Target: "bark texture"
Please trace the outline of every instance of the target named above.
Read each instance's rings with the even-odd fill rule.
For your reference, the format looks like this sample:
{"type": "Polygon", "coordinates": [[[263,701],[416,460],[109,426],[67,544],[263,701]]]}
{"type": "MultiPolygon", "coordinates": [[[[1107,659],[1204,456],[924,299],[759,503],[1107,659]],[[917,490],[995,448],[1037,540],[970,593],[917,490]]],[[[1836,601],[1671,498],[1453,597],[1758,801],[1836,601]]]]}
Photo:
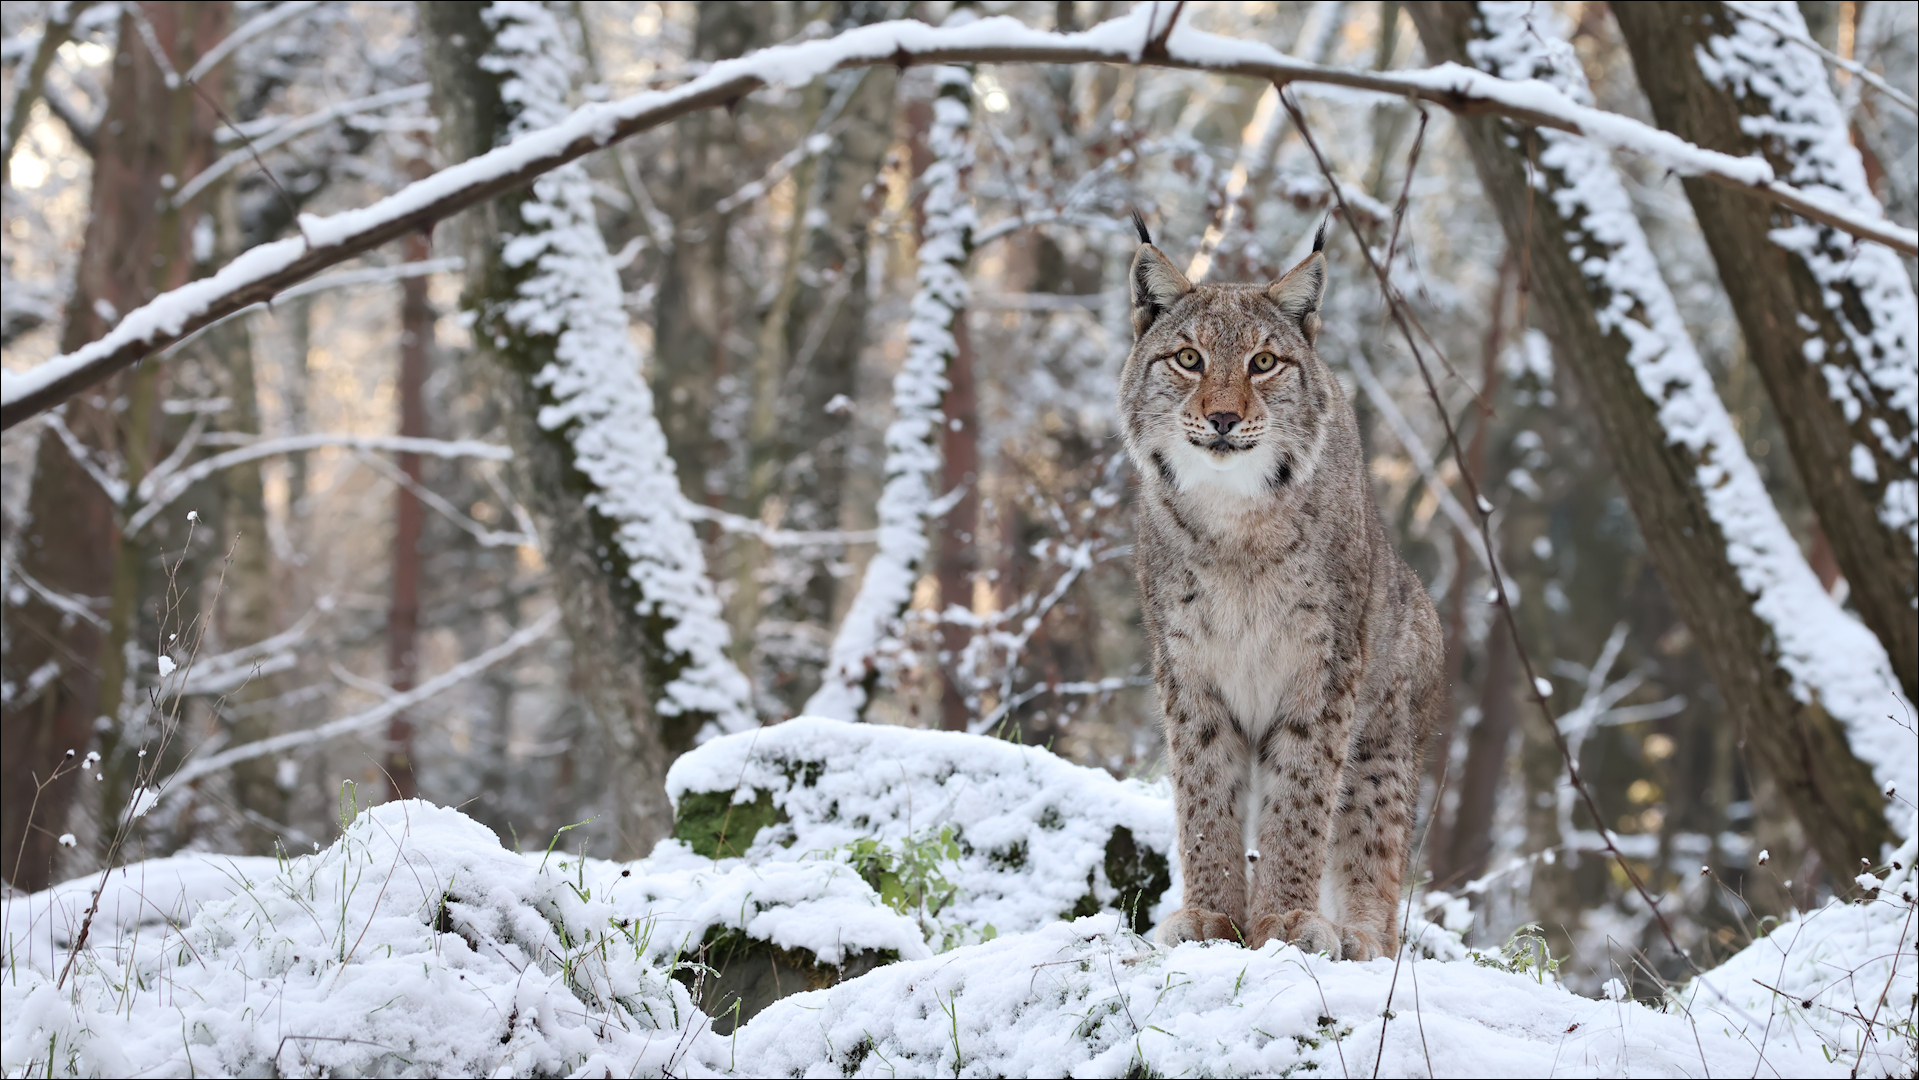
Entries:
{"type": "MultiPolygon", "coordinates": [[[[1861,357],[1857,343],[1899,333],[1879,307],[1868,302],[1856,272],[1823,282],[1802,250],[1806,232],[1817,230],[1817,244],[1844,259],[1857,241],[1726,189],[1690,177],[1683,182],[1743,332],[1747,357],[1762,377],[1807,494],[1849,587],[1850,604],[1884,644],[1908,700],[1919,700],[1919,564],[1910,533],[1883,520],[1880,511],[1889,484],[1913,478],[1916,441],[1910,401],[1897,401],[1898,388],[1871,374],[1884,357],[1861,357]],[[1774,241],[1774,229],[1798,238],[1786,245],[1774,241]],[[1862,452],[1871,458],[1870,470],[1854,462],[1862,452]],[[1903,444],[1904,456],[1892,454],[1886,443],[1903,444]]],[[[1709,76],[1698,62],[1702,50],[1711,57],[1710,39],[1725,34],[1736,17],[1720,2],[1612,5],[1658,124],[1701,146],[1740,156],[1763,156],[1779,175],[1804,185],[1815,163],[1806,141],[1791,134],[1803,118],[1781,113],[1779,98],[1709,76]]],[[[1897,273],[1896,259],[1884,260],[1897,273]]]]}
{"type": "MultiPolygon", "coordinates": [[[[1598,315],[1613,299],[1600,280],[1586,276],[1581,265],[1590,252],[1606,250],[1606,242],[1589,235],[1581,218],[1563,216],[1551,192],[1570,181],[1548,169],[1539,170],[1540,196],[1528,194],[1527,136],[1497,118],[1462,116],[1457,121],[1485,193],[1498,213],[1509,244],[1529,249],[1533,308],[1554,347],[1555,358],[1571,369],[1638,521],[1648,554],[1742,731],[1750,762],[1775,780],[1828,866],[1854,865],[1861,856],[1876,857],[1891,835],[1872,771],[1853,754],[1839,725],[1818,706],[1797,701],[1771,639],[1727,554],[1728,539],[1708,512],[1694,453],[1671,441],[1658,416],[1658,404],[1641,388],[1628,358],[1633,343],[1621,329],[1603,327],[1598,315]]],[[[1468,46],[1482,30],[1474,5],[1424,2],[1407,5],[1432,60],[1474,64],[1468,46]]]]}

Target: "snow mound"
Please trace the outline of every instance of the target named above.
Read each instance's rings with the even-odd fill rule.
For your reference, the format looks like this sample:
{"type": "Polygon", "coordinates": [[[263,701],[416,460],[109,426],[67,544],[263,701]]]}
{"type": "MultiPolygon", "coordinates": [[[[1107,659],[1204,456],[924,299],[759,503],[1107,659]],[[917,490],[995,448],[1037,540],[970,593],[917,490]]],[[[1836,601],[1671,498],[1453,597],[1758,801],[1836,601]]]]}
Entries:
{"type": "Polygon", "coordinates": [[[98,876],[8,901],[0,962],[0,1071],[8,1075],[770,1076],[937,1075],[1755,1075],[1910,1075],[1913,1058],[1897,1043],[1913,1012],[1911,841],[1872,904],[1833,907],[1791,922],[1660,1007],[1579,997],[1528,964],[1471,953],[1432,922],[1409,920],[1419,948],[1367,963],[1336,962],[1275,943],[1255,952],[1225,944],[1158,950],[1137,932],[1179,895],[1167,863],[1173,816],[1164,792],[987,738],[805,720],[713,741],[682,759],[669,777],[681,834],[638,863],[608,863],[560,850],[516,854],[463,814],[413,800],[349,816],[339,840],[314,854],[283,860],[180,856],[112,871],[86,943],[62,975],[98,876]],[[1809,1009],[1751,990],[1753,978],[1817,1001],[1809,1009]],[[1165,883],[1124,890],[1157,857],[1165,883]],[[1854,1006],[1876,1022],[1874,1042],[1854,1036],[1854,1006]]]}
{"type": "MultiPolygon", "coordinates": [[[[67,951],[23,955],[9,925],[6,976],[0,987],[0,1069],[8,1075],[551,1075],[679,1071],[677,1063],[711,1039],[687,990],[639,948],[639,933],[603,901],[591,901],[555,864],[543,865],[503,849],[490,831],[455,811],[413,801],[386,804],[360,814],[331,847],[290,861],[237,860],[229,894],[204,901],[185,926],[96,921],[63,986],[59,982],[67,951]]],[[[153,884],[153,906],[172,913],[212,894],[205,875],[130,870],[111,877],[153,884]]],[[[91,878],[36,895],[21,911],[51,908],[56,897],[90,893],[91,878]]]]}
{"type": "Polygon", "coordinates": [[[949,828],[961,854],[944,875],[958,890],[940,917],[976,932],[1017,933],[1104,910],[1124,911],[1133,930],[1142,932],[1176,904],[1178,894],[1170,795],[1166,789],[1068,763],[1045,750],[972,735],[803,718],[714,740],[680,758],[668,773],[667,791],[676,808],[676,838],[706,857],[763,864],[805,860],[868,838],[898,845],[949,828]]]}

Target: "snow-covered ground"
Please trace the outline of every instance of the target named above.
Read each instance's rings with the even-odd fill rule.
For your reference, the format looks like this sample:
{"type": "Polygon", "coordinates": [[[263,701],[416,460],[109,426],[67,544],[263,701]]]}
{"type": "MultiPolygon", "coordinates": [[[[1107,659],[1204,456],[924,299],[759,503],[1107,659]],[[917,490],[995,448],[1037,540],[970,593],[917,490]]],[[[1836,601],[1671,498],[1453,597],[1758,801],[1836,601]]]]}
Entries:
{"type": "Polygon", "coordinates": [[[1041,750],[970,736],[805,720],[717,739],[680,760],[668,782],[680,812],[679,835],[636,864],[616,864],[568,853],[564,833],[550,851],[517,853],[459,812],[414,801],[353,813],[332,846],[286,860],[197,855],[145,862],[110,873],[84,949],[73,949],[98,877],[6,901],[0,996],[0,1068],[10,1075],[1069,1075],[1707,1076],[1911,1075],[1915,985],[1912,842],[1871,901],[1799,916],[1659,1007],[1573,995],[1540,970],[1470,953],[1445,931],[1415,918],[1401,958],[1339,963],[1274,944],[1256,951],[1223,944],[1157,949],[1135,931],[1177,900],[1170,806],[1162,789],[1070,765],[1041,750]]]}

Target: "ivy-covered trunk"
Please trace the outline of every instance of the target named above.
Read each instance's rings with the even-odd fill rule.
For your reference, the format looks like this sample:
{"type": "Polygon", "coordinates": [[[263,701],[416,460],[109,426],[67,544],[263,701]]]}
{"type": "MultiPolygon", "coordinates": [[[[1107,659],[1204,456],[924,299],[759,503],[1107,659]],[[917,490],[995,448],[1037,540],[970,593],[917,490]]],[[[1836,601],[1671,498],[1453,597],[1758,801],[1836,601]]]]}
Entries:
{"type": "MultiPolygon", "coordinates": [[[[641,357],[630,339],[618,277],[594,219],[589,179],[583,165],[574,163],[469,213],[463,222],[467,281],[464,304],[473,317],[474,344],[509,409],[509,431],[527,497],[542,526],[542,543],[572,646],[573,690],[601,727],[614,758],[608,769],[617,855],[641,855],[672,828],[663,782],[670,759],[692,746],[703,729],[737,730],[754,724],[746,681],[725,655],[728,639],[641,369],[641,357]]],[[[443,151],[452,161],[471,158],[564,116],[573,57],[558,11],[536,3],[459,3],[420,5],[443,151]]]]}

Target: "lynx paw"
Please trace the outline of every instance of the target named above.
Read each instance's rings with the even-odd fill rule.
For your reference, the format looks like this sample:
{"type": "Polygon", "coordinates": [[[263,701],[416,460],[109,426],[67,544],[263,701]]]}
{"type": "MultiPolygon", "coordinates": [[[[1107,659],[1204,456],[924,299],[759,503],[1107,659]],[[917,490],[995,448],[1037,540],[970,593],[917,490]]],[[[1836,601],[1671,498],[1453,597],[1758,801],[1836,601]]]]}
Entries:
{"type": "Polygon", "coordinates": [[[1182,908],[1163,920],[1156,929],[1154,936],[1156,943],[1169,947],[1188,941],[1201,941],[1218,940],[1239,941],[1240,937],[1230,918],[1224,914],[1197,908],[1182,908]]]}
{"type": "Polygon", "coordinates": [[[1368,930],[1352,926],[1339,927],[1342,954],[1341,958],[1346,960],[1367,961],[1383,955],[1385,951],[1378,938],[1368,930]]]}
{"type": "Polygon", "coordinates": [[[1304,952],[1324,952],[1336,960],[1343,957],[1341,929],[1316,912],[1297,909],[1283,914],[1268,914],[1255,921],[1247,942],[1250,947],[1257,949],[1273,939],[1297,945],[1304,952]]]}

